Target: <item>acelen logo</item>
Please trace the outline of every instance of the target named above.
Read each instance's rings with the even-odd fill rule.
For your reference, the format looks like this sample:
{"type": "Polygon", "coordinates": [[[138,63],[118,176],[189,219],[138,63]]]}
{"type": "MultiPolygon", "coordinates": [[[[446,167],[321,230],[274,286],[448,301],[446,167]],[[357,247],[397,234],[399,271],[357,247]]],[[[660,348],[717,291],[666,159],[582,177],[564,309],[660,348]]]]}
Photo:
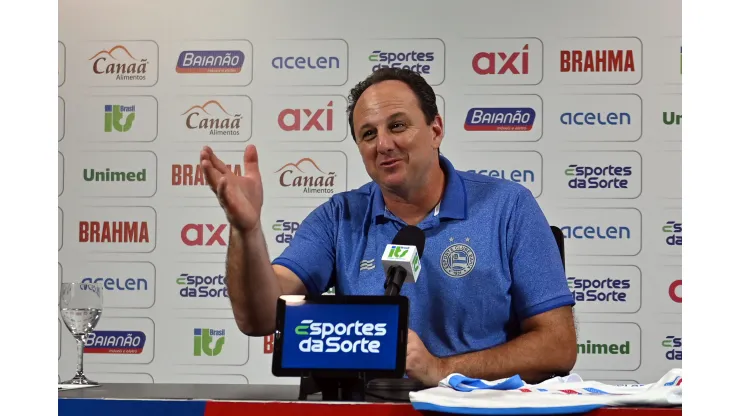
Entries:
{"type": "Polygon", "coordinates": [[[110,76],[114,77],[116,81],[145,81],[147,76],[149,61],[147,57],[141,57],[135,56],[129,51],[125,45],[119,44],[108,49],[104,49],[99,51],[89,58],[91,65],[92,72],[96,75],[103,76],[110,76]]]}
{"type": "Polygon", "coordinates": [[[188,74],[196,73],[201,74],[209,74],[240,73],[245,60],[245,54],[240,50],[188,50],[180,53],[177,63],[176,72],[188,74]]]}
{"type": "Polygon", "coordinates": [[[78,242],[83,243],[150,243],[149,230],[148,221],[79,221],[79,225],[78,242]]]}
{"type": "Polygon", "coordinates": [[[529,74],[529,44],[524,44],[520,51],[512,52],[493,51],[479,52],[474,55],[472,61],[472,67],[475,73],[479,75],[501,75],[505,74],[520,75],[525,75],[529,74]]]}
{"type": "MultiPolygon", "coordinates": [[[[208,183],[202,168],[200,164],[172,164],[171,171],[172,175],[171,184],[173,186],[208,186],[208,183]]],[[[240,164],[227,164],[226,168],[237,176],[242,176],[242,168],[240,164]]]]}
{"type": "Polygon", "coordinates": [[[336,176],[336,172],[325,172],[310,158],[303,158],[294,163],[287,163],[275,172],[280,186],[286,188],[296,188],[301,189],[301,193],[306,194],[334,194],[334,189],[336,176]]]}
{"type": "Polygon", "coordinates": [[[634,51],[631,49],[599,49],[595,50],[560,50],[560,72],[566,73],[609,72],[636,72],[634,51]]]}
{"type": "Polygon", "coordinates": [[[181,239],[184,244],[188,246],[214,246],[212,245],[227,246],[226,242],[223,237],[223,233],[227,230],[227,224],[213,225],[215,224],[195,224],[191,223],[184,226],[181,231],[181,239]]]}
{"type": "Polygon", "coordinates": [[[237,136],[241,134],[242,124],[244,118],[242,114],[228,111],[218,100],[208,100],[201,104],[192,105],[185,111],[181,115],[184,120],[185,127],[192,131],[200,131],[206,133],[211,136],[237,136]]]}
{"type": "Polygon", "coordinates": [[[278,114],[277,121],[279,128],[284,131],[333,131],[334,127],[333,118],[333,101],[329,101],[324,108],[288,108],[284,109],[278,114]]]}

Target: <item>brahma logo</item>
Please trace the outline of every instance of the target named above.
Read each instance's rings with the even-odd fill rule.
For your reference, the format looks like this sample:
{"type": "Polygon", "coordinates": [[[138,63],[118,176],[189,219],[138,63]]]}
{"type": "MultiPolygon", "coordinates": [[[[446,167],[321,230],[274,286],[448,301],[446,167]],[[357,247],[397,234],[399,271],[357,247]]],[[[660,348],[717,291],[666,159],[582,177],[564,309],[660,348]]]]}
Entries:
{"type": "Polygon", "coordinates": [[[278,175],[278,181],[281,187],[302,189],[301,193],[306,194],[333,194],[335,185],[336,172],[325,172],[310,158],[303,158],[294,163],[290,163],[286,164],[274,172],[278,175]]]}
{"type": "MultiPolygon", "coordinates": [[[[172,178],[171,182],[172,186],[204,186],[208,185],[205,175],[200,164],[172,164],[172,178]]],[[[237,176],[242,176],[242,169],[240,164],[226,164],[227,169],[237,176]]]]}
{"type": "Polygon", "coordinates": [[[310,336],[299,343],[300,352],[324,352],[328,353],[347,352],[379,353],[380,341],[376,340],[369,340],[365,337],[379,337],[386,336],[386,323],[363,323],[359,321],[347,324],[343,323],[314,322],[312,319],[301,320],[301,325],[296,326],[294,331],[297,336],[310,336]],[[354,341],[348,340],[342,340],[342,336],[357,336],[362,338],[354,341]]]}
{"type": "Polygon", "coordinates": [[[585,72],[636,72],[634,51],[630,49],[624,50],[604,49],[602,50],[560,50],[560,72],[574,72],[578,73],[585,72]]]}
{"type": "Polygon", "coordinates": [[[148,221],[79,221],[79,243],[150,243],[148,221]]]}
{"type": "Polygon", "coordinates": [[[180,115],[184,117],[184,123],[187,129],[194,131],[199,131],[204,132],[211,136],[237,136],[241,134],[243,115],[239,113],[232,113],[226,110],[222,104],[216,100],[209,100],[200,105],[193,105],[180,115]]]}

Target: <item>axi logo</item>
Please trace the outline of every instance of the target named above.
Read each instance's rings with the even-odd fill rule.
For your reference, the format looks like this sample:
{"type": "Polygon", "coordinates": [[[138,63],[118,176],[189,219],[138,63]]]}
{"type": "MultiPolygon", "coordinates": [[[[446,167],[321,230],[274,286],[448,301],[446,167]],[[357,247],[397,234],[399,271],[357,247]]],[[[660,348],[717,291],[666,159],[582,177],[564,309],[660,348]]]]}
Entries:
{"type": "Polygon", "coordinates": [[[115,131],[119,132],[127,132],[132,128],[136,114],[134,105],[129,106],[108,104],[104,106],[104,132],[111,132],[115,131]],[[123,119],[125,115],[125,122],[123,119]]]}
{"type": "Polygon", "coordinates": [[[84,349],[84,353],[105,354],[141,354],[144,348],[146,340],[146,335],[140,331],[94,331],[86,338],[84,349]]]}
{"type": "Polygon", "coordinates": [[[295,108],[289,109],[283,109],[278,115],[277,121],[280,128],[284,131],[309,131],[313,130],[320,131],[333,131],[333,101],[329,101],[326,105],[326,108],[314,109],[299,109],[295,108]]]}
{"type": "Polygon", "coordinates": [[[144,221],[80,221],[78,239],[80,243],[150,243],[148,222],[144,221]]]}
{"type": "Polygon", "coordinates": [[[221,74],[228,73],[240,73],[245,60],[245,56],[243,52],[239,50],[217,50],[213,51],[185,51],[181,52],[178,58],[176,69],[177,73],[191,74],[195,73],[202,74],[208,74],[217,73],[221,74]]]}
{"type": "MultiPolygon", "coordinates": [[[[172,186],[204,186],[208,184],[200,164],[172,164],[172,186]]],[[[226,165],[227,169],[237,176],[242,176],[241,164],[230,165],[232,164],[226,165]]]]}
{"type": "Polygon", "coordinates": [[[413,50],[405,52],[391,52],[380,50],[375,50],[369,55],[368,59],[371,63],[375,63],[372,68],[373,73],[382,68],[396,68],[407,69],[422,74],[430,74],[431,70],[431,65],[427,62],[434,62],[434,52],[418,52],[413,50]]]}
{"type": "Polygon", "coordinates": [[[227,111],[219,101],[215,100],[210,100],[200,105],[194,105],[181,114],[185,119],[185,124],[188,129],[206,132],[208,135],[225,136],[241,135],[241,123],[243,119],[242,115],[237,113],[233,114],[227,111]]]}
{"type": "Polygon", "coordinates": [[[216,245],[225,246],[227,245],[222,236],[223,231],[226,230],[227,224],[221,224],[217,226],[212,224],[195,224],[191,223],[184,226],[181,231],[181,241],[188,246],[209,246],[216,245]]]}
{"type": "Polygon", "coordinates": [[[560,72],[570,73],[579,72],[635,72],[635,66],[634,51],[630,49],[624,50],[560,50],[560,72]]]}
{"type": "Polygon", "coordinates": [[[666,237],[665,241],[667,245],[672,246],[682,246],[682,223],[674,221],[667,221],[662,228],[662,232],[666,233],[666,237]]]}
{"type": "Polygon", "coordinates": [[[199,356],[203,355],[208,356],[218,356],[222,351],[225,341],[225,329],[220,329],[218,330],[206,328],[194,328],[194,356],[199,356]],[[215,344],[213,347],[212,344],[215,340],[215,344]]]}
{"type": "Polygon", "coordinates": [[[179,292],[180,296],[184,298],[219,298],[224,297],[228,298],[228,294],[226,284],[226,278],[221,274],[211,276],[191,275],[187,273],[183,273],[176,279],[176,283],[182,287],[179,292]]]}
{"type": "Polygon", "coordinates": [[[309,337],[299,342],[299,349],[303,352],[324,352],[328,353],[345,352],[353,352],[372,353],[379,353],[380,340],[369,340],[364,337],[379,337],[386,336],[386,323],[363,323],[358,321],[347,324],[342,323],[315,322],[311,319],[301,320],[301,325],[297,325],[294,330],[296,335],[309,337]],[[342,340],[342,336],[360,336],[363,338],[353,341],[346,339],[342,340]]]}
{"type": "Polygon", "coordinates": [[[661,344],[663,347],[667,349],[665,355],[666,359],[672,361],[676,360],[678,361],[682,361],[682,337],[670,335],[665,337],[661,344]]]}
{"type": "Polygon", "coordinates": [[[626,355],[630,354],[630,341],[626,341],[621,344],[614,343],[612,344],[596,344],[591,342],[591,340],[587,340],[586,343],[578,343],[577,348],[578,354],[583,355],[626,355]]]}
{"type": "Polygon", "coordinates": [[[536,111],[532,108],[504,108],[476,107],[468,110],[464,124],[465,131],[528,131],[532,130],[536,115],[536,111]]]}
{"type": "Polygon", "coordinates": [[[290,244],[291,241],[300,224],[301,223],[293,221],[285,220],[278,220],[273,224],[272,228],[276,233],[275,240],[277,243],[286,244],[290,244]]]}
{"type": "Polygon", "coordinates": [[[681,125],[682,117],[682,115],[672,111],[668,112],[664,111],[662,114],[662,118],[663,124],[668,125],[681,125]]]}
{"type": "Polygon", "coordinates": [[[669,286],[668,290],[668,294],[672,301],[678,303],[682,303],[682,290],[682,279],[679,279],[672,282],[669,286]]]}
{"type": "Polygon", "coordinates": [[[569,288],[576,302],[627,302],[627,290],[631,288],[630,279],[614,279],[610,277],[603,279],[596,279],[569,277],[567,279],[569,288]]]}
{"type": "Polygon", "coordinates": [[[511,53],[503,52],[479,52],[475,54],[472,60],[472,67],[475,72],[480,75],[500,75],[504,74],[523,75],[529,74],[529,45],[525,44],[520,51],[511,53]]]}
{"type": "Polygon", "coordinates": [[[139,59],[133,56],[124,45],[116,45],[108,50],[102,50],[93,55],[88,61],[92,61],[92,69],[94,74],[101,75],[114,75],[117,81],[142,81],[146,80],[148,59],[139,59]]]}
{"type": "Polygon", "coordinates": [[[569,188],[576,189],[626,189],[629,185],[629,179],[625,178],[632,175],[632,166],[615,166],[611,165],[605,166],[597,166],[570,164],[565,171],[565,177],[574,177],[568,181],[569,188]]]}
{"type": "Polygon", "coordinates": [[[302,193],[307,194],[319,194],[324,193],[333,194],[334,190],[336,174],[335,172],[324,172],[311,158],[301,158],[298,162],[286,164],[274,172],[279,174],[279,183],[281,187],[303,188],[302,193]]]}

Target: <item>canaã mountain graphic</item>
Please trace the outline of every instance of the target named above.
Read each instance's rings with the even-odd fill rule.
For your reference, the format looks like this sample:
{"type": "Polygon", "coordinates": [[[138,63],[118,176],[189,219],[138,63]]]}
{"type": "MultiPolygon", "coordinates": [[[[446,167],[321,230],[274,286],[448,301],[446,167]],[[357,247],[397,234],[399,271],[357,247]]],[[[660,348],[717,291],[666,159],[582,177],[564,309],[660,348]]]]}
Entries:
{"type": "Polygon", "coordinates": [[[117,45],[109,50],[102,50],[98,52],[88,60],[93,60],[97,58],[102,55],[106,55],[110,57],[115,60],[131,60],[138,61],[128,50],[125,46],[121,45],[117,45]]]}
{"type": "Polygon", "coordinates": [[[228,116],[233,117],[233,115],[224,109],[223,105],[216,100],[210,100],[201,105],[196,105],[191,107],[181,115],[187,114],[194,110],[200,109],[205,113],[211,115],[211,112],[208,111],[209,107],[213,111],[217,109],[228,116]]]}
{"type": "Polygon", "coordinates": [[[298,162],[294,163],[290,163],[286,164],[274,172],[276,173],[281,171],[288,167],[294,167],[301,172],[305,172],[301,167],[303,164],[305,168],[306,164],[309,166],[313,166],[315,169],[323,174],[325,174],[312,159],[308,158],[301,158],[298,162]]]}

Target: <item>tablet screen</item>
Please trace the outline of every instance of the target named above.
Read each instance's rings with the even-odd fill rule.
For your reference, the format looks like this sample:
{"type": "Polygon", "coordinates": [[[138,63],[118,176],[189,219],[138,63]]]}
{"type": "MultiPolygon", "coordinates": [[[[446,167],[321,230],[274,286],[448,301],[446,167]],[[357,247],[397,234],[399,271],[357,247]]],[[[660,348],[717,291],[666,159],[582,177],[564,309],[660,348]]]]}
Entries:
{"type": "Polygon", "coordinates": [[[276,340],[276,355],[281,370],[322,370],[397,373],[400,366],[405,368],[405,348],[407,325],[407,303],[388,297],[326,297],[317,303],[311,301],[284,304],[279,306],[278,330],[281,336],[276,340]]]}

